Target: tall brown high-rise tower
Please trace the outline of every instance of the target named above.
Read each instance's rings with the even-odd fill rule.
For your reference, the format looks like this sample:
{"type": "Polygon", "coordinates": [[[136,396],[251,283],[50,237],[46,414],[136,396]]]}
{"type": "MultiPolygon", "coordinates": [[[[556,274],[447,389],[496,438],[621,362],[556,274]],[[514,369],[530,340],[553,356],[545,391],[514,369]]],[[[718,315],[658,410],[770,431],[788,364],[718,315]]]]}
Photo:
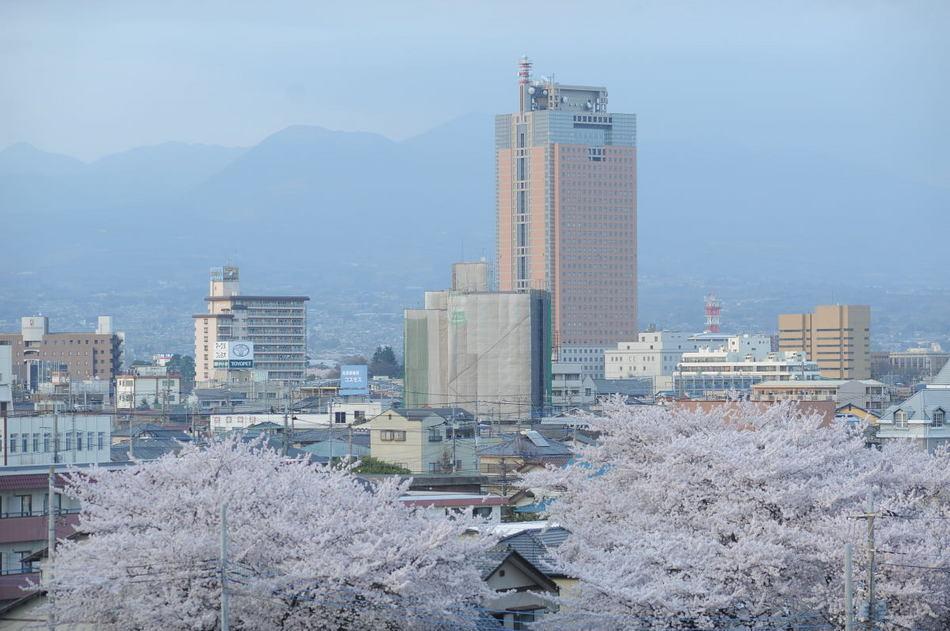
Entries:
{"type": "Polygon", "coordinates": [[[607,112],[607,88],[560,84],[551,79],[532,80],[529,61],[522,58],[519,75],[519,112],[496,116],[496,150],[498,277],[500,291],[544,289],[551,293],[554,341],[558,360],[583,364],[584,373],[603,376],[603,349],[619,341],[635,339],[637,300],[636,148],[636,115],[607,112]]]}

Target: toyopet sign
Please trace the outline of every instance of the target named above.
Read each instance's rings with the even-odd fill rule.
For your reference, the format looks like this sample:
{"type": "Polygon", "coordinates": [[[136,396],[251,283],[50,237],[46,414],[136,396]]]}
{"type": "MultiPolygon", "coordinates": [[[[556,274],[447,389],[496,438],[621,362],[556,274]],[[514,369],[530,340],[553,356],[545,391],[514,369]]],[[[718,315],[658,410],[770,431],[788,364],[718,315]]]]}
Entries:
{"type": "Polygon", "coordinates": [[[368,371],[366,365],[341,365],[340,388],[340,395],[364,395],[368,394],[368,371]]]}
{"type": "Polygon", "coordinates": [[[253,342],[243,341],[225,341],[215,343],[213,362],[214,368],[238,369],[250,368],[254,368],[254,346],[253,342]]]}

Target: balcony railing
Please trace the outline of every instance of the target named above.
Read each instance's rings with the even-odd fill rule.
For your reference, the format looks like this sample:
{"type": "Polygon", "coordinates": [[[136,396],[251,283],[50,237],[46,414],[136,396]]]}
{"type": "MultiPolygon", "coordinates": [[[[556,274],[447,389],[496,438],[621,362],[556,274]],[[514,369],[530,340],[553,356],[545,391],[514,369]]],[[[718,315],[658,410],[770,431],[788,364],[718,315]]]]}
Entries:
{"type": "MultiPolygon", "coordinates": [[[[48,511],[44,510],[34,510],[32,511],[24,511],[0,512],[0,519],[22,518],[46,516],[48,515],[48,511]]],[[[59,515],[65,515],[78,514],[81,510],[78,508],[71,508],[69,509],[59,509],[54,511],[54,514],[59,515]]]]}

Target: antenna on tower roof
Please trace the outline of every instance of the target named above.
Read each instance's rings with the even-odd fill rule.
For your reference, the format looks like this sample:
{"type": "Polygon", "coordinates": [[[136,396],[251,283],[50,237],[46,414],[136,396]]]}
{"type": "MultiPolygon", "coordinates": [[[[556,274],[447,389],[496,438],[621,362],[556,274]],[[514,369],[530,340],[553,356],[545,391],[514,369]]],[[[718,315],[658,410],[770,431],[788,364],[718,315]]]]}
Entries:
{"type": "Polygon", "coordinates": [[[716,297],[714,293],[710,293],[705,298],[705,317],[706,323],[704,332],[709,333],[720,333],[720,327],[721,301],[716,297]]]}
{"type": "Polygon", "coordinates": [[[528,85],[530,82],[532,64],[526,54],[520,58],[519,67],[519,97],[520,111],[523,112],[527,111],[528,94],[527,93],[528,85]]]}

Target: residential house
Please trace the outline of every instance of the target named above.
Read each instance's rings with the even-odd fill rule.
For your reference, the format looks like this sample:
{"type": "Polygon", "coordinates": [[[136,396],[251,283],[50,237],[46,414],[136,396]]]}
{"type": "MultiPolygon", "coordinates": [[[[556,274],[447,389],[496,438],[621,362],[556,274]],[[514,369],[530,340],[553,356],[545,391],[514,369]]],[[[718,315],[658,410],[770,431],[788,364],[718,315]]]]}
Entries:
{"type": "MultiPolygon", "coordinates": [[[[495,443],[478,450],[480,472],[488,478],[487,486],[493,493],[497,493],[507,498],[521,490],[518,482],[523,474],[537,468],[543,468],[549,465],[562,466],[568,463],[572,456],[570,448],[557,440],[545,438],[540,432],[533,430],[526,430],[513,434],[501,436],[495,443]]],[[[530,498],[525,496],[525,502],[530,502],[530,498]]]]}
{"type": "Polygon", "coordinates": [[[877,439],[883,441],[897,439],[911,439],[917,442],[921,448],[931,451],[950,441],[950,424],[947,417],[950,412],[950,363],[947,363],[927,386],[904,401],[885,410],[878,421],[877,439]]]}
{"type": "Polygon", "coordinates": [[[513,547],[499,544],[487,551],[483,557],[480,567],[482,578],[493,591],[501,593],[496,597],[489,599],[484,605],[494,618],[500,621],[506,629],[526,629],[547,612],[552,611],[556,608],[553,600],[559,593],[558,585],[541,570],[529,561],[513,547]]]}
{"type": "Polygon", "coordinates": [[[358,426],[370,431],[370,454],[373,458],[401,466],[413,473],[475,472],[476,468],[474,444],[475,425],[472,416],[457,414],[450,408],[415,408],[386,411],[358,426]]]}

